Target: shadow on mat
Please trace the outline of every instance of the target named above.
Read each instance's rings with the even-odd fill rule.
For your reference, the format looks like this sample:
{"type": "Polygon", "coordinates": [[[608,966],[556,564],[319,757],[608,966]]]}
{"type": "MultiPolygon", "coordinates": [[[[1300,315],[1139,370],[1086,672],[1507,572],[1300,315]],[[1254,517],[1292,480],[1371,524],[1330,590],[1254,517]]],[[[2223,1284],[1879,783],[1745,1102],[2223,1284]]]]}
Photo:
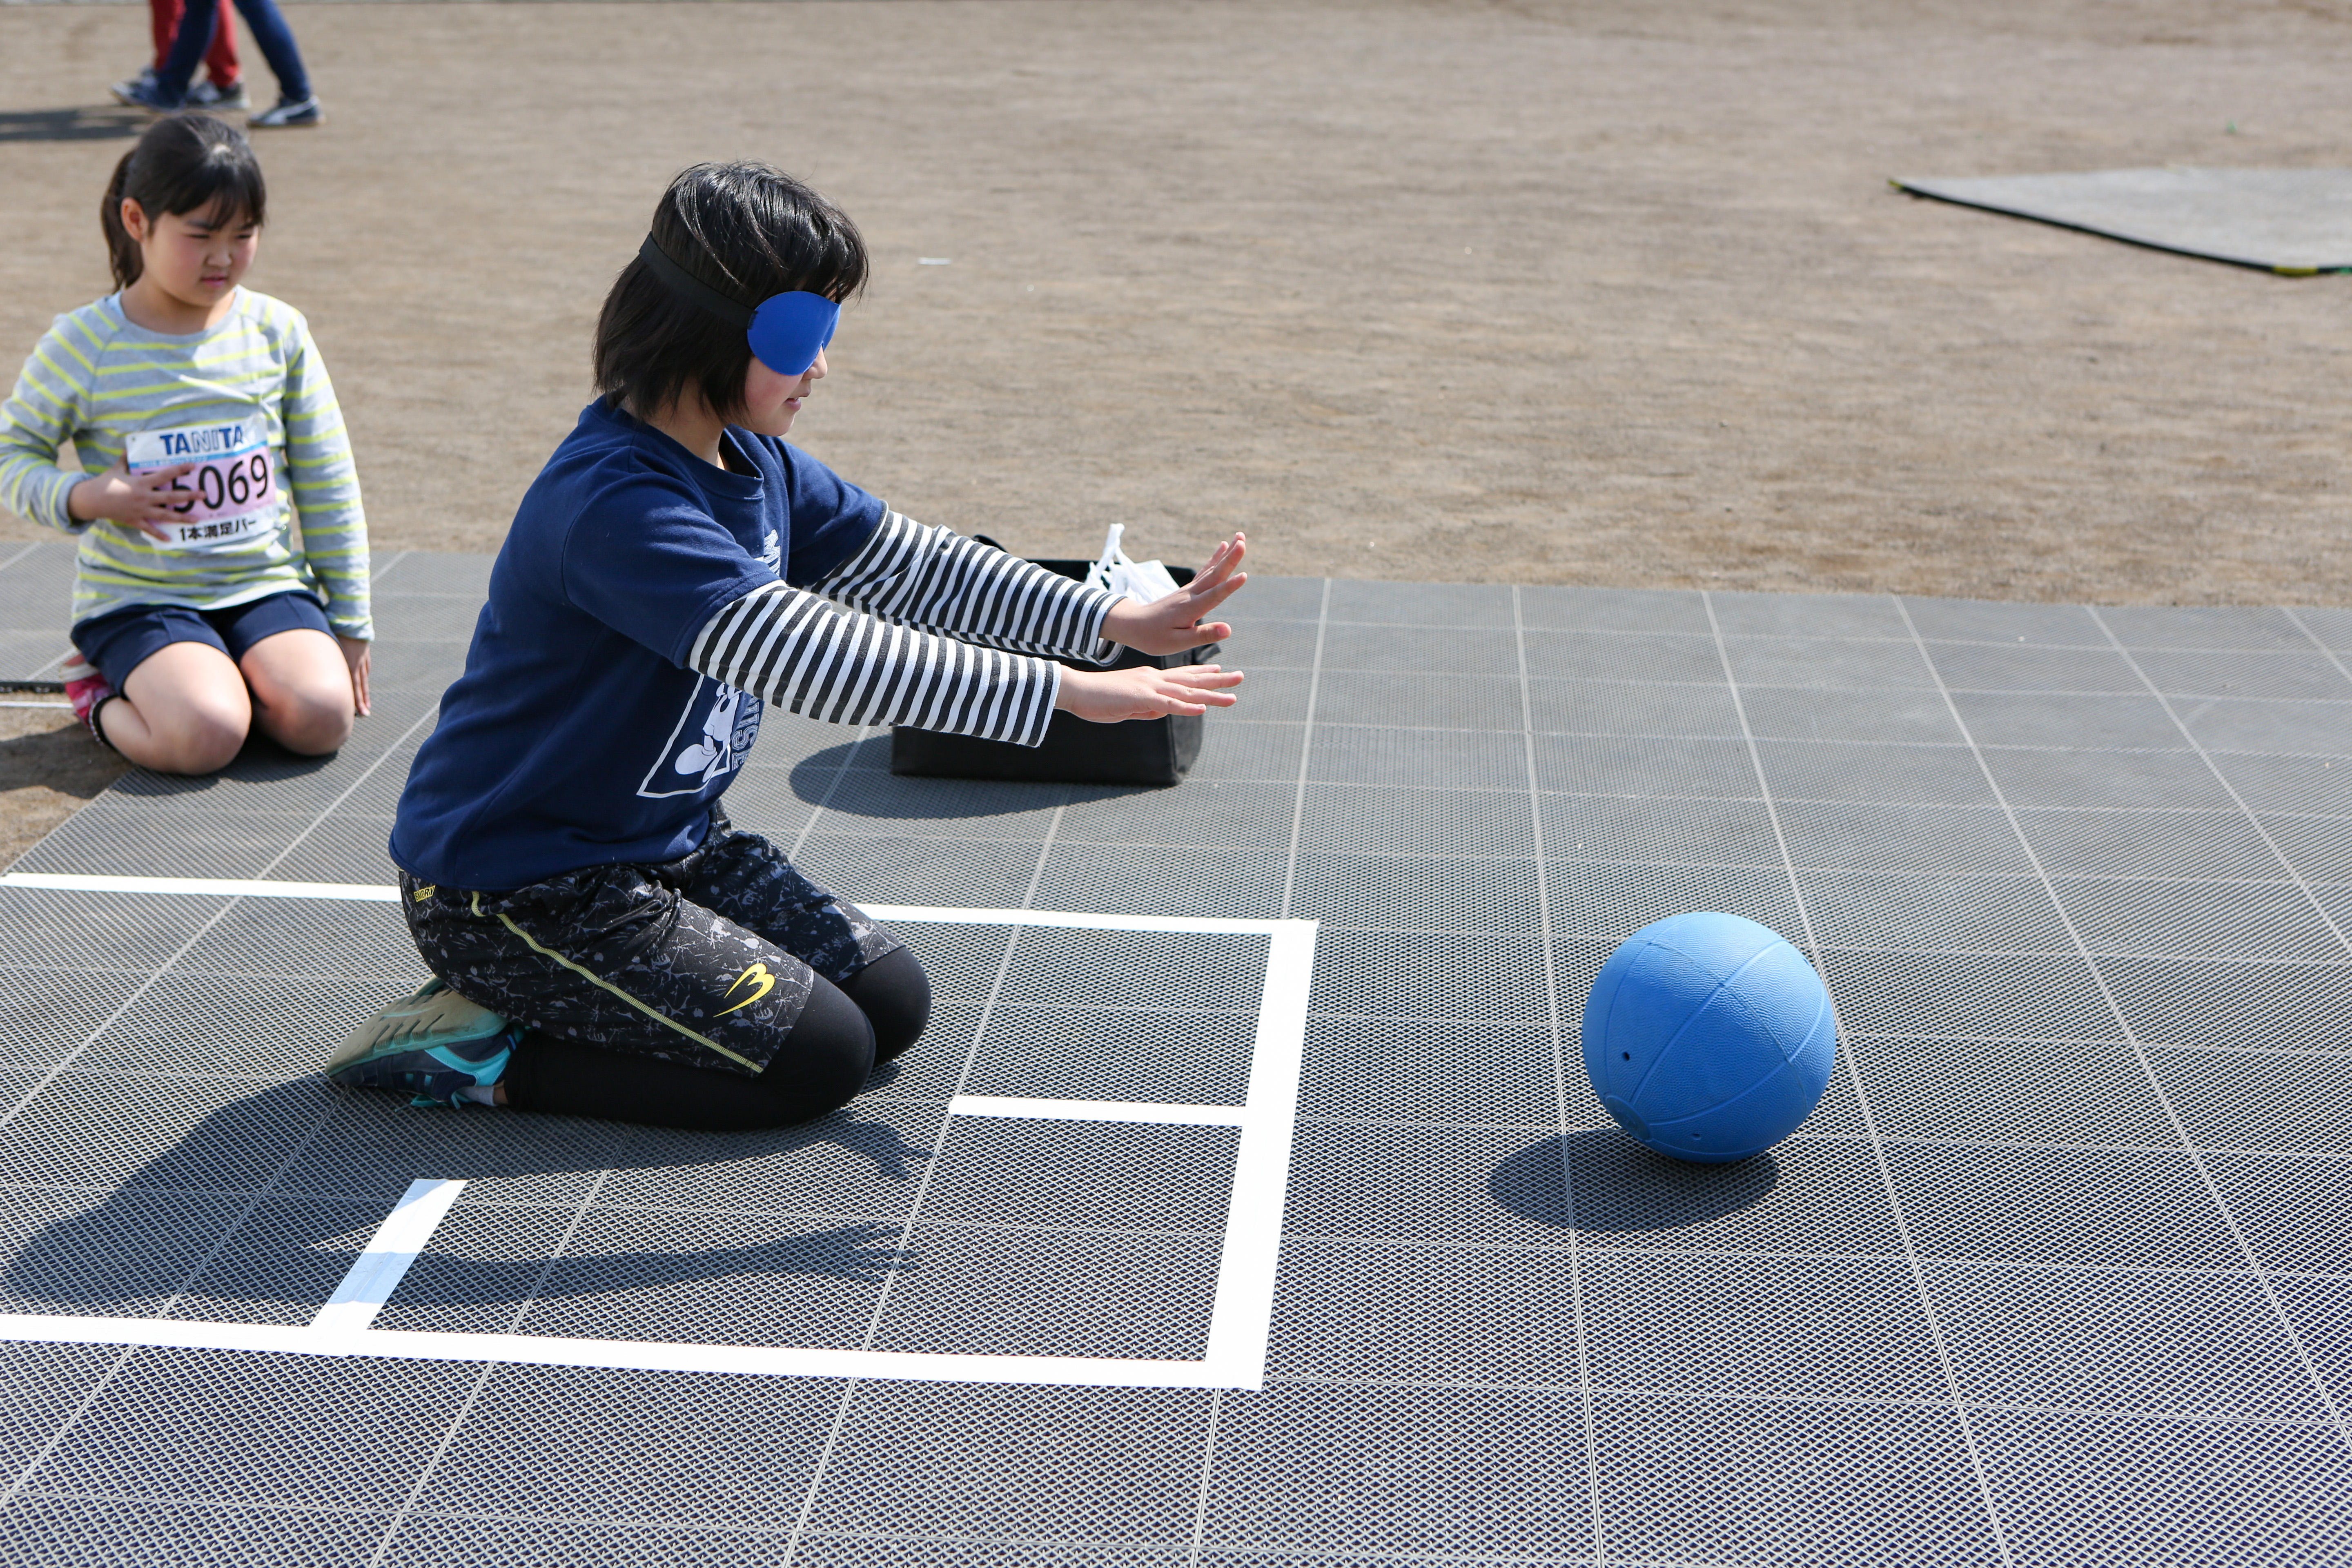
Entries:
{"type": "Polygon", "coordinates": [[[95,797],[125,773],[127,766],[116,753],[92,743],[83,726],[66,710],[54,727],[0,738],[0,791],[37,785],[84,802],[95,797]]]}
{"type": "Polygon", "coordinates": [[[854,1108],[796,1128],[710,1134],[556,1117],[418,1110],[377,1091],[343,1091],[305,1078],[220,1107],[94,1202],[68,1187],[14,1201],[7,1228],[26,1237],[6,1260],[1,1310],[145,1316],[176,1297],[285,1305],[270,1317],[300,1321],[327,1299],[411,1179],[442,1174],[468,1180],[467,1199],[443,1224],[394,1300],[416,1307],[517,1303],[740,1278],[824,1278],[872,1283],[916,1260],[898,1247],[893,1215],[909,1206],[930,1150],[854,1108]],[[602,1203],[583,1224],[572,1219],[593,1183],[602,1203]],[[675,1237],[706,1237],[716,1245],[675,1245],[675,1237]]]}
{"type": "MultiPolygon", "coordinates": [[[[881,821],[927,821],[970,820],[1060,805],[1069,797],[1060,793],[1070,785],[1012,780],[968,780],[883,774],[868,771],[843,777],[843,765],[858,742],[845,742],[811,754],[793,765],[789,779],[794,796],[807,805],[825,804],[830,811],[881,821]],[[878,780],[888,799],[887,807],[877,807],[861,784],[878,780]]],[[[1082,785],[1090,799],[1165,793],[1160,785],[1082,785]]]]}
{"type": "Polygon", "coordinates": [[[135,138],[153,118],[145,111],[128,108],[78,108],[0,112],[0,142],[58,142],[135,138]]]}
{"type": "Polygon", "coordinates": [[[1672,1231],[1707,1223],[1761,1203],[1778,1187],[1781,1170],[1770,1152],[1733,1164],[1702,1164],[1682,1162],[1654,1153],[1612,1128],[1552,1136],[1506,1157],[1493,1171],[1488,1186],[1496,1203],[1509,1212],[1547,1226],[1602,1236],[1672,1231]],[[1571,1205],[1569,1179],[1572,1173],[1575,1195],[1571,1205]]]}
{"type": "MultiPolygon", "coordinates": [[[[250,734],[236,759],[228,766],[210,774],[195,775],[157,773],[132,766],[112,785],[115,795],[152,799],[202,795],[232,785],[279,784],[308,778],[333,767],[350,752],[361,769],[376,757],[375,750],[356,751],[349,746],[338,752],[307,756],[289,752],[257,731],[250,734]]],[[[319,805],[288,801],[277,807],[280,810],[316,812],[319,805]]],[[[266,802],[247,809],[269,809],[266,802]]]]}

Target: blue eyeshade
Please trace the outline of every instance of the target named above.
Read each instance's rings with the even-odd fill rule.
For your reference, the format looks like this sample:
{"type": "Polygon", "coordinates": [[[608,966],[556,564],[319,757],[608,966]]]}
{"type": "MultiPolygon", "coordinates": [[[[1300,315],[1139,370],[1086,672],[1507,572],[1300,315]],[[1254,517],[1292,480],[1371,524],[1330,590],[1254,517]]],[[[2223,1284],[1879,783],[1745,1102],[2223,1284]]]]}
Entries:
{"type": "Polygon", "coordinates": [[[772,371],[788,377],[798,377],[807,371],[834,335],[841,310],[836,302],[813,292],[793,291],[770,297],[756,309],[747,333],[753,354],[772,371]]]}

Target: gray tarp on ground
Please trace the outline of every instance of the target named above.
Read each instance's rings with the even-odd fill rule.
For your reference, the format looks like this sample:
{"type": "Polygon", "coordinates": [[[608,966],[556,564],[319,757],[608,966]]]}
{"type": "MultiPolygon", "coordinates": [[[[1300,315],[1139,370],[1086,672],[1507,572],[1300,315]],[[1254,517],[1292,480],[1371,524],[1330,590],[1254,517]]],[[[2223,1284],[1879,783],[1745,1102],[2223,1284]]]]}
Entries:
{"type": "Polygon", "coordinates": [[[2209,169],[2162,167],[2032,175],[1954,179],[1895,179],[1896,186],[1917,195],[2019,216],[2167,250],[2249,266],[2294,272],[2352,268],[2352,169],[2209,169]]]}

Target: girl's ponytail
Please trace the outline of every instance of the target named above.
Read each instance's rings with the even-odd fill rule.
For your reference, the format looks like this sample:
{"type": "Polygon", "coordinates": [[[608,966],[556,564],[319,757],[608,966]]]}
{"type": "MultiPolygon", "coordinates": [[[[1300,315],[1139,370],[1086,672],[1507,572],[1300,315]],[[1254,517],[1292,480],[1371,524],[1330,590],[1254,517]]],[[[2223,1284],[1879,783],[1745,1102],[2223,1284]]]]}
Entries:
{"type": "Polygon", "coordinates": [[[134,149],[124,153],[115,166],[101,202],[101,228],[109,248],[110,267],[118,290],[136,281],[144,268],[141,246],[131,237],[122,221],[121,210],[131,165],[138,151],[134,149]]]}
{"type": "Polygon", "coordinates": [[[179,112],[158,119],[115,166],[101,204],[101,225],[117,288],[128,288],[143,271],[142,250],[121,219],[124,199],[137,202],[150,224],[165,216],[204,213],[219,225],[241,221],[258,226],[265,219],[266,188],[258,163],[245,135],[221,120],[201,112],[179,112]]]}

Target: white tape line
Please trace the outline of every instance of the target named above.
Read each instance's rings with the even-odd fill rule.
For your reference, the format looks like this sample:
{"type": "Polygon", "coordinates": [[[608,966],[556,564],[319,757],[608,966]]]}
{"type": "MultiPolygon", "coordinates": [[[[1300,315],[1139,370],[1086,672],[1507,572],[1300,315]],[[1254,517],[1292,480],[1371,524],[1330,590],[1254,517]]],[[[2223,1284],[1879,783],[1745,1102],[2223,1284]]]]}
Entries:
{"type": "Polygon", "coordinates": [[[12,872],[0,876],[0,886],[67,891],[200,895],[220,897],[258,897],[397,902],[400,895],[396,887],[383,885],[203,879],[184,879],[12,872]]]}
{"type": "Polygon", "coordinates": [[[1024,910],[966,910],[860,903],[860,907],[879,920],[907,922],[1032,926],[1045,928],[1120,930],[1126,931],[1272,935],[1276,931],[1301,923],[1294,921],[1171,917],[1024,910]]]}
{"type": "MultiPolygon", "coordinates": [[[[311,1327],[0,1313],[0,1341],[158,1345],[422,1359],[773,1374],[1073,1385],[1262,1388],[1317,932],[1315,921],[1204,919],[874,904],[863,907],[878,919],[905,922],[1266,935],[1270,943],[1246,1108],[959,1096],[950,1109],[965,1115],[1238,1126],[1242,1131],[1206,1355],[1200,1362],[891,1352],[383,1331],[367,1328],[463,1184],[416,1183],[311,1327]]],[[[324,899],[396,903],[398,889],[381,885],[1,873],[0,887],[79,891],[324,899]]]]}
{"type": "Polygon", "coordinates": [[[0,1342],[150,1346],[399,1359],[771,1375],[874,1378],[931,1382],[1157,1387],[1257,1387],[1258,1368],[1228,1368],[1207,1361],[1166,1361],[1046,1355],[1003,1355],[854,1351],[808,1347],[767,1347],[436,1331],[375,1330],[357,1334],[321,1334],[313,1329],[267,1324],[32,1314],[0,1314],[0,1342]]]}
{"type": "Polygon", "coordinates": [[[346,1333],[367,1330],[466,1186],[464,1180],[414,1180],[392,1213],[378,1228],[333,1295],[319,1310],[310,1326],[312,1332],[346,1333]]]}
{"type": "MultiPolygon", "coordinates": [[[[0,886],[47,890],[332,900],[397,903],[399,889],[389,885],[25,872],[0,873],[0,886]]],[[[1300,922],[1267,920],[1170,917],[1025,910],[979,910],[878,904],[860,905],[877,919],[906,922],[1266,935],[1300,922]]]]}
{"type": "Polygon", "coordinates": [[[1244,1125],[1250,1114],[1246,1107],[959,1095],[950,1100],[950,1114],[971,1116],[1055,1121],[1084,1121],[1173,1125],[1244,1125]]]}
{"type": "Polygon", "coordinates": [[[1227,1386],[1262,1388],[1275,1297],[1318,926],[1312,921],[1289,921],[1270,935],[1266,973],[1253,1054],[1245,1120],[1238,1145],[1205,1362],[1221,1366],[1249,1369],[1249,1382],[1227,1386]]]}

